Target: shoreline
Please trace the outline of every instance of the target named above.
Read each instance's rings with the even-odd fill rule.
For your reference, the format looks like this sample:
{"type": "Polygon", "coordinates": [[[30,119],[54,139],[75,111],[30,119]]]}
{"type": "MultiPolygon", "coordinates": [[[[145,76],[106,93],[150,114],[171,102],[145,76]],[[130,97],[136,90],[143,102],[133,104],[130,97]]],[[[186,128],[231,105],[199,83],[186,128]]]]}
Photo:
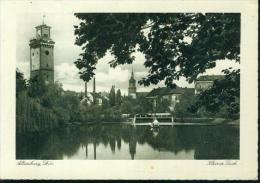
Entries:
{"type": "MultiPolygon", "coordinates": [[[[236,120],[233,119],[219,118],[180,118],[175,118],[174,123],[169,122],[167,124],[180,125],[213,125],[230,125],[239,126],[240,122],[240,119],[236,119],[236,120]],[[200,120],[205,120],[205,122],[201,122],[200,120]],[[208,121],[209,120],[211,121],[208,121]]],[[[115,124],[119,124],[132,125],[132,121],[127,121],[127,120],[125,121],[121,121],[107,122],[103,121],[97,122],[72,122],[68,124],[65,125],[67,126],[76,126],[95,125],[104,125],[115,124]]],[[[142,123],[136,123],[137,125],[139,124],[146,125],[144,124],[148,124],[151,122],[146,122],[142,123]]],[[[161,125],[166,125],[166,124],[166,122],[160,122],[161,125]]]]}

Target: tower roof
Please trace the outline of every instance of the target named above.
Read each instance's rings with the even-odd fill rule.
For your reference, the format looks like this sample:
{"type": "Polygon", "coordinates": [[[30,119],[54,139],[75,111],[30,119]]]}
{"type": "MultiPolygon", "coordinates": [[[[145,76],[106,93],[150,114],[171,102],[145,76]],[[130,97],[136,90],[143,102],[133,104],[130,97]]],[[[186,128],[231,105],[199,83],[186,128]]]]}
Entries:
{"type": "Polygon", "coordinates": [[[42,25],[35,26],[35,28],[44,27],[50,28],[52,27],[45,24],[40,24],[42,25]]]}
{"type": "Polygon", "coordinates": [[[130,82],[132,82],[130,81],[135,82],[133,69],[132,68],[131,76],[129,80],[130,82]]]}
{"type": "Polygon", "coordinates": [[[45,24],[43,20],[42,24],[35,27],[36,31],[36,33],[34,37],[30,39],[30,46],[34,46],[34,45],[36,46],[40,44],[48,45],[49,46],[53,46],[55,42],[52,40],[51,35],[51,30],[50,32],[51,27],[45,24]]]}

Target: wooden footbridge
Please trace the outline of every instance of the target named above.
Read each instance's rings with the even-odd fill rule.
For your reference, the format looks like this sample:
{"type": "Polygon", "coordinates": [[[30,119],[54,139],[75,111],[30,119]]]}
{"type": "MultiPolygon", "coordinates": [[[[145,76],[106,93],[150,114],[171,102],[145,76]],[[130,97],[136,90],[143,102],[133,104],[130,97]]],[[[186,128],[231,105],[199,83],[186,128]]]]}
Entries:
{"type": "Polygon", "coordinates": [[[156,118],[160,123],[160,125],[173,125],[174,121],[174,120],[173,116],[169,113],[157,113],[153,114],[149,113],[145,115],[136,114],[133,118],[132,121],[132,125],[136,126],[139,125],[139,126],[150,125],[153,121],[156,118]]]}
{"type": "MultiPolygon", "coordinates": [[[[203,120],[208,120],[211,122],[176,122],[174,119],[173,115],[172,115],[169,113],[157,113],[153,114],[148,114],[144,115],[136,114],[131,120],[132,122],[130,123],[134,126],[146,126],[151,125],[151,124],[155,118],[159,121],[159,125],[162,126],[171,126],[190,125],[198,125],[202,126],[213,125],[217,125],[221,123],[226,119],[222,118],[193,118],[193,120],[195,119],[200,121],[203,120]]],[[[192,119],[190,118],[185,119],[188,121],[192,119]]]]}

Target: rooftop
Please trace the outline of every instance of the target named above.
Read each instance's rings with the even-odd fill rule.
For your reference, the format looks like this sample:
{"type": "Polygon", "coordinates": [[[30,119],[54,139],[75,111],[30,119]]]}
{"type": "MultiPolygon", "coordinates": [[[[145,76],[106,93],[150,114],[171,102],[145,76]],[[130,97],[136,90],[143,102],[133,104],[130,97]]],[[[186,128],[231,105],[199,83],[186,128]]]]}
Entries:
{"type": "Polygon", "coordinates": [[[146,95],[150,93],[148,92],[136,92],[136,94],[139,98],[139,96],[142,97],[140,96],[145,97],[148,96],[146,95]]]}
{"type": "Polygon", "coordinates": [[[178,86],[174,89],[173,89],[165,87],[159,88],[161,87],[152,90],[146,97],[164,96],[166,95],[175,94],[183,94],[185,92],[194,92],[194,88],[186,88],[178,87],[178,86]]]}
{"type": "Polygon", "coordinates": [[[204,75],[199,77],[195,80],[198,81],[211,81],[224,79],[225,76],[223,75],[204,75]]]}
{"type": "Polygon", "coordinates": [[[51,28],[51,26],[49,26],[44,23],[42,24],[34,27],[37,28],[42,27],[46,27],[51,28]]]}

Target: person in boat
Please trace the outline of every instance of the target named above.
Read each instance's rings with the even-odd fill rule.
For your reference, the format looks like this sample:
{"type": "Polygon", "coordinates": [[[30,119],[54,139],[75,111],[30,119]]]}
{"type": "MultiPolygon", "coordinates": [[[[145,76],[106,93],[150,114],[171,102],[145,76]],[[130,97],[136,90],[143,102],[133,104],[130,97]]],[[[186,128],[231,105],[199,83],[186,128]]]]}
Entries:
{"type": "Polygon", "coordinates": [[[158,122],[157,118],[154,118],[153,122],[151,123],[151,127],[158,127],[159,125],[159,120],[158,122]]]}

